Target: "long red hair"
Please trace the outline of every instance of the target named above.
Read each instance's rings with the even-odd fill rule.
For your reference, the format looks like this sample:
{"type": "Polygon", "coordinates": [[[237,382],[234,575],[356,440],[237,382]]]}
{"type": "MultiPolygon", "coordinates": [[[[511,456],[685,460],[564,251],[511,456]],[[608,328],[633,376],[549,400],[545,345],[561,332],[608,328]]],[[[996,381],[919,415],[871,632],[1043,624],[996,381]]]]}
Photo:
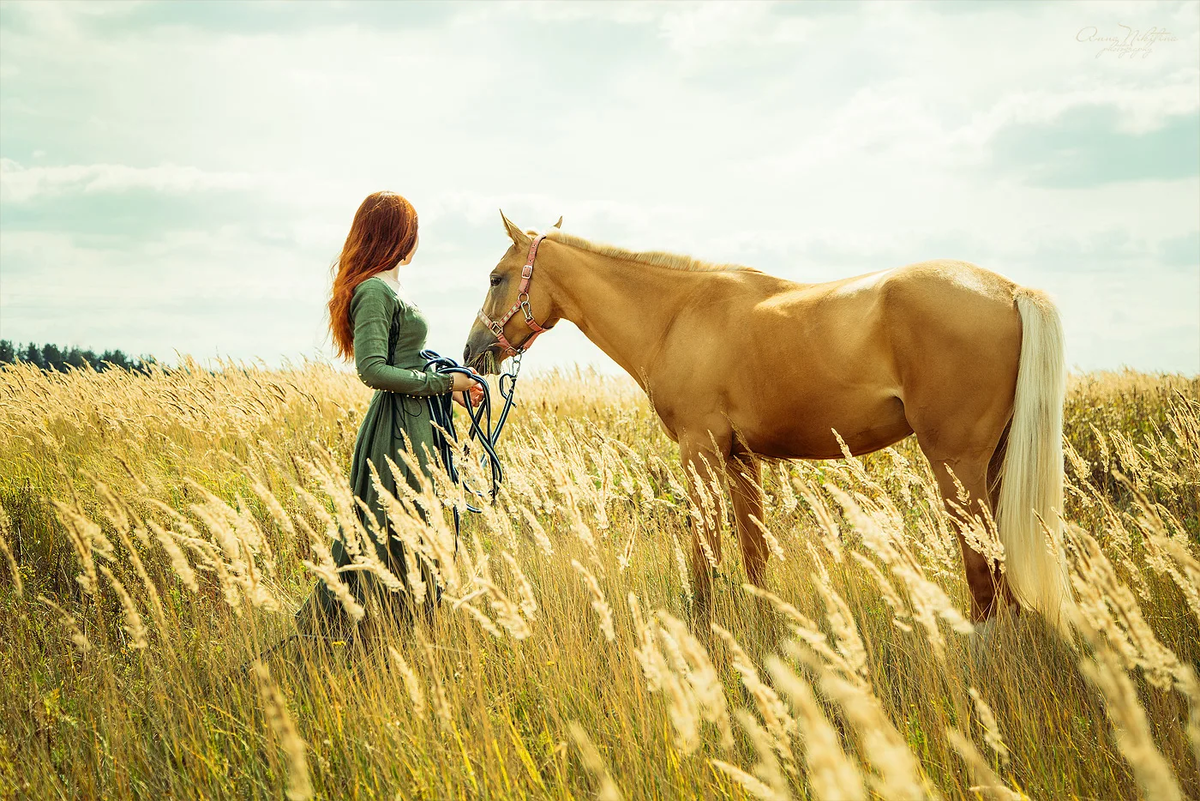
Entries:
{"type": "Polygon", "coordinates": [[[350,315],[351,298],[358,285],[373,275],[391,269],[412,251],[417,239],[418,218],[414,207],[403,196],[390,192],[377,192],[368,196],[358,208],[340,255],[333,266],[334,276],[331,297],[328,304],[331,334],[337,354],[346,359],[353,359],[353,331],[350,315]]]}

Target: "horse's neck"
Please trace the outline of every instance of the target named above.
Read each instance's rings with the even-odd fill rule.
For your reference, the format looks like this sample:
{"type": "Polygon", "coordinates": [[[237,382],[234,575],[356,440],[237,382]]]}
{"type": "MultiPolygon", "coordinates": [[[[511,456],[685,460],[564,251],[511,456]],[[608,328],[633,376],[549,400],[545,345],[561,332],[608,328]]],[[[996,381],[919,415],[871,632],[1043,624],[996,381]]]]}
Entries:
{"type": "Polygon", "coordinates": [[[687,296],[695,290],[698,276],[690,273],[643,265],[555,243],[552,247],[555,297],[559,315],[575,324],[588,338],[640,383],[645,379],[644,373],[687,296]]]}

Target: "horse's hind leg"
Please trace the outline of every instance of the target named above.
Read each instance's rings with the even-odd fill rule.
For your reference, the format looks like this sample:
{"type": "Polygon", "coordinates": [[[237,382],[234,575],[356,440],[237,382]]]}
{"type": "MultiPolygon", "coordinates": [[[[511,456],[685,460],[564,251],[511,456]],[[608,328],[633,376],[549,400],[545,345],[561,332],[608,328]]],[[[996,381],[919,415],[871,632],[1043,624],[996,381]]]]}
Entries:
{"type": "MultiPolygon", "coordinates": [[[[1009,427],[1007,424],[988,463],[986,477],[988,496],[990,503],[989,510],[994,515],[999,506],[1001,482],[1001,473],[1006,452],[1009,433],[1009,427]]],[[[1004,601],[1012,605],[1012,608],[1019,611],[1020,607],[1007,580],[1001,580],[999,584],[1004,601]]]]}
{"type": "MultiPolygon", "coordinates": [[[[994,515],[988,480],[989,466],[1001,440],[1011,413],[1012,391],[1016,377],[1016,361],[1001,358],[1007,350],[1000,347],[998,354],[982,349],[950,354],[954,359],[940,371],[933,371],[922,385],[910,387],[904,401],[907,419],[917,437],[921,450],[929,461],[948,512],[969,530],[975,524],[972,518],[982,515],[981,503],[994,515]],[[960,504],[954,476],[967,492],[967,502],[960,504]],[[955,381],[944,373],[958,370],[959,376],[955,381]]],[[[985,620],[998,611],[1008,594],[1003,577],[985,555],[974,550],[958,530],[966,580],[972,597],[972,620],[985,620]]]]}
{"type": "Polygon", "coordinates": [[[751,583],[758,587],[764,587],[765,575],[769,552],[761,530],[751,517],[763,522],[763,503],[760,480],[760,462],[754,455],[746,453],[736,455],[727,462],[726,468],[729,488],[735,515],[740,548],[747,575],[751,583]]]}
{"type": "Polygon", "coordinates": [[[958,537],[963,559],[966,580],[972,597],[971,620],[979,621],[989,618],[1000,608],[1006,598],[1010,597],[998,565],[994,567],[987,557],[973,548],[962,535],[962,530],[976,525],[972,518],[982,515],[980,505],[986,505],[990,513],[994,513],[989,486],[989,465],[1001,439],[1006,421],[998,413],[971,415],[961,413],[955,416],[940,408],[940,414],[923,420],[920,415],[909,416],[921,449],[929,461],[947,510],[959,523],[958,537]],[[966,503],[960,500],[956,477],[967,494],[966,503]]]}
{"type": "MultiPolygon", "coordinates": [[[[964,520],[962,510],[972,517],[981,514],[980,505],[987,505],[989,513],[993,511],[988,490],[988,466],[991,454],[981,457],[930,459],[940,492],[949,512],[967,528],[975,524],[969,519],[964,520]],[[967,504],[961,504],[954,476],[960,482],[967,493],[967,504]]],[[[958,536],[963,558],[966,578],[972,598],[972,620],[979,621],[989,618],[1011,597],[998,564],[994,568],[988,558],[971,547],[960,532],[958,536]]]]}

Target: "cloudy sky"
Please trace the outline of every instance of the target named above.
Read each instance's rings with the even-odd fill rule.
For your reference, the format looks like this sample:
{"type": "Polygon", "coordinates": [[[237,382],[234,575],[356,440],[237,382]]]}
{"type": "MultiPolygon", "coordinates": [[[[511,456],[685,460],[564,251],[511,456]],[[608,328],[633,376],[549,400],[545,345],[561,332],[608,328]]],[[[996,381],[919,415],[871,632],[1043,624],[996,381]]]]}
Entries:
{"type": "MultiPolygon", "coordinates": [[[[374,190],[406,194],[421,214],[422,249],[403,279],[431,320],[430,347],[457,355],[486,288],[486,274],[507,247],[497,208],[525,227],[547,227],[561,214],[572,233],[636,249],[665,249],[749,266],[810,283],[942,256],[968,260],[1054,294],[1064,314],[1071,366],[1200,372],[1200,3],[911,4],[896,2],[816,4],[364,3],[4,3],[0,4],[0,338],[112,348],[173,360],[175,352],[267,361],[330,358],[323,310],[330,269],[359,201],[374,190]]],[[[577,362],[617,369],[574,328],[565,324],[539,341],[527,364],[540,367],[577,362]]]]}

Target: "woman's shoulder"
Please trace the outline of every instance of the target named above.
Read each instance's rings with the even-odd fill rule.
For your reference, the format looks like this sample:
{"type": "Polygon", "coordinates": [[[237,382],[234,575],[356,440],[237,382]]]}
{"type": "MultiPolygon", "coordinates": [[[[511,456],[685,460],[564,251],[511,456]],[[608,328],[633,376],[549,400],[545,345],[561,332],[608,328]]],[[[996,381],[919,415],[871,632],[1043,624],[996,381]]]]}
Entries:
{"type": "Polygon", "coordinates": [[[382,299],[394,304],[398,302],[396,294],[382,279],[375,276],[371,276],[358,284],[355,288],[353,297],[356,302],[361,298],[382,299]]]}
{"type": "Polygon", "coordinates": [[[378,278],[372,277],[363,281],[356,286],[350,304],[351,316],[356,317],[364,310],[373,315],[377,314],[390,315],[395,314],[399,303],[393,291],[378,278]]]}
{"type": "Polygon", "coordinates": [[[355,288],[355,295],[361,292],[378,293],[389,293],[395,295],[386,284],[383,279],[376,275],[372,275],[359,283],[355,288]]]}

